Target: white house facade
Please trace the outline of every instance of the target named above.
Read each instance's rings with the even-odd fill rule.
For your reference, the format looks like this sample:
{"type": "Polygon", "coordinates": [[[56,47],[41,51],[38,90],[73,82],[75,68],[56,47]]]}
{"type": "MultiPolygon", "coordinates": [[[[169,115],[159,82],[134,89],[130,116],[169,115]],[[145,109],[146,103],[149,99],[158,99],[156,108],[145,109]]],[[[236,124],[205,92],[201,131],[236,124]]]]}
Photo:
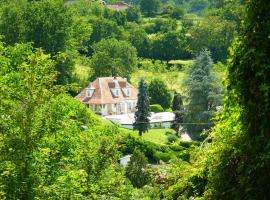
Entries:
{"type": "Polygon", "coordinates": [[[101,77],[103,78],[98,78],[93,82],[92,82],[80,93],[75,97],[78,99],[88,107],[94,112],[103,116],[112,115],[126,114],[130,113],[134,113],[136,109],[137,100],[137,96],[138,92],[136,88],[131,85],[125,78],[117,77],[101,77]]]}

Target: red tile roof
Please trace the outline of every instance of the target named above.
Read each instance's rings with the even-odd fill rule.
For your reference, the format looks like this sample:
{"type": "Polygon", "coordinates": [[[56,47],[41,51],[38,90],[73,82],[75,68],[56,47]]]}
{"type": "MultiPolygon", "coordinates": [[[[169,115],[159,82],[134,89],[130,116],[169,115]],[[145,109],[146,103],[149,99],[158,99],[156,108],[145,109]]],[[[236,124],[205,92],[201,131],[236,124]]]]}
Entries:
{"type": "Polygon", "coordinates": [[[92,97],[86,97],[86,88],[76,96],[77,99],[86,104],[112,104],[120,102],[124,100],[136,100],[137,98],[138,90],[129,83],[124,78],[118,77],[103,77],[101,78],[97,78],[94,82],[90,83],[88,87],[87,88],[93,88],[94,90],[92,97]],[[121,89],[118,97],[116,97],[112,94],[111,89],[114,89],[112,88],[117,88],[121,89]],[[123,91],[122,88],[129,88],[130,90],[130,96],[126,96],[123,91]]]}

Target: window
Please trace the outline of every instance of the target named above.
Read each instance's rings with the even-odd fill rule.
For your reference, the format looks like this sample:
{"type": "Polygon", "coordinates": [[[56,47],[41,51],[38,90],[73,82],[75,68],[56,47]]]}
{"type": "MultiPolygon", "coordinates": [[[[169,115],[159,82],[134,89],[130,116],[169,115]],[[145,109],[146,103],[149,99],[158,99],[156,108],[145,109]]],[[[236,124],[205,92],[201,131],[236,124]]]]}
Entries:
{"type": "Polygon", "coordinates": [[[127,89],[126,94],[128,96],[130,96],[130,91],[131,90],[127,89]]]}
{"type": "Polygon", "coordinates": [[[92,97],[93,93],[94,93],[94,89],[86,89],[86,97],[92,97]]]}

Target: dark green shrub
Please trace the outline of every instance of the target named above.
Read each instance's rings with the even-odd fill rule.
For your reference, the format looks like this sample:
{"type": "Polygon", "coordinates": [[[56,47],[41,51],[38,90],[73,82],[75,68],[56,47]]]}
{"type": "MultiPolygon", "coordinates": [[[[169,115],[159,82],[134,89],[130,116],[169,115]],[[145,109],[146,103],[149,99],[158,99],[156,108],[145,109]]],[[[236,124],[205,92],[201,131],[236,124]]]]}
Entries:
{"type": "Polygon", "coordinates": [[[168,135],[167,138],[169,144],[176,142],[178,139],[179,138],[175,135],[171,134],[172,135],[168,135]]]}
{"type": "Polygon", "coordinates": [[[189,141],[191,142],[185,141],[181,141],[180,140],[179,145],[185,147],[185,148],[189,148],[193,146],[200,146],[200,142],[194,141],[189,141]]]}
{"type": "Polygon", "coordinates": [[[185,161],[189,162],[190,158],[190,154],[189,154],[188,150],[183,150],[177,153],[177,157],[183,160],[184,161],[185,161]]]}
{"type": "Polygon", "coordinates": [[[131,182],[134,187],[140,188],[149,183],[151,180],[150,174],[148,170],[147,171],[148,165],[147,167],[148,162],[147,159],[144,154],[140,151],[136,149],[135,149],[132,156],[130,161],[126,169],[126,175],[127,177],[131,182]]]}
{"type": "Polygon", "coordinates": [[[180,151],[185,150],[185,147],[181,146],[177,145],[179,144],[173,144],[175,145],[170,145],[170,149],[173,151],[177,152],[180,151]]]}
{"type": "Polygon", "coordinates": [[[159,112],[163,112],[164,110],[161,105],[157,104],[152,104],[154,105],[150,105],[150,109],[151,111],[156,113],[159,112]]]}
{"type": "Polygon", "coordinates": [[[158,151],[154,153],[154,158],[158,161],[162,160],[163,162],[167,162],[171,159],[171,155],[169,153],[165,153],[158,151]]]}

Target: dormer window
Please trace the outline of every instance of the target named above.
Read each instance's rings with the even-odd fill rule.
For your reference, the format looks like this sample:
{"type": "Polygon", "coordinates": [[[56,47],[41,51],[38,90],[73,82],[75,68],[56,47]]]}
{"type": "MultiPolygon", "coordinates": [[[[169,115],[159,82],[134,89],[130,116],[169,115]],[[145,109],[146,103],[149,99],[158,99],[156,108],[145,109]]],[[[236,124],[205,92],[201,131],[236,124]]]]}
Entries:
{"type": "Polygon", "coordinates": [[[131,91],[130,88],[122,88],[123,93],[124,91],[125,96],[129,97],[131,95],[131,91]]]}
{"type": "Polygon", "coordinates": [[[94,89],[90,88],[86,88],[86,97],[91,98],[94,92],[94,89]]]}
{"type": "Polygon", "coordinates": [[[118,88],[115,92],[115,96],[119,96],[119,91],[118,88]]]}
{"type": "Polygon", "coordinates": [[[126,92],[126,96],[130,96],[130,89],[127,89],[126,92]]]}

